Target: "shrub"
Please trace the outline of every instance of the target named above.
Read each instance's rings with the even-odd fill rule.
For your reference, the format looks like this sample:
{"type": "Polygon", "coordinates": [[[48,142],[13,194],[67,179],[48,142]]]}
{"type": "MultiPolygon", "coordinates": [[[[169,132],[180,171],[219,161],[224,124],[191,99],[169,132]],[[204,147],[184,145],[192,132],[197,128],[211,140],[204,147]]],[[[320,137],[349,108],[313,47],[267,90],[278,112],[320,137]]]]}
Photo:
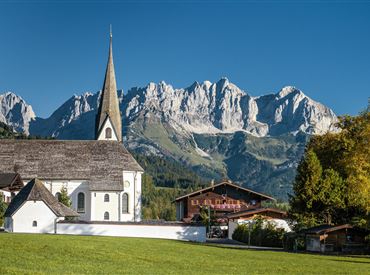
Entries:
{"type": "Polygon", "coordinates": [[[284,229],[277,228],[274,224],[261,218],[262,217],[257,217],[249,224],[243,224],[238,226],[235,230],[232,237],[233,239],[241,242],[248,243],[249,241],[249,233],[250,235],[250,245],[258,246],[275,247],[283,247],[283,238],[285,233],[284,229]]]}

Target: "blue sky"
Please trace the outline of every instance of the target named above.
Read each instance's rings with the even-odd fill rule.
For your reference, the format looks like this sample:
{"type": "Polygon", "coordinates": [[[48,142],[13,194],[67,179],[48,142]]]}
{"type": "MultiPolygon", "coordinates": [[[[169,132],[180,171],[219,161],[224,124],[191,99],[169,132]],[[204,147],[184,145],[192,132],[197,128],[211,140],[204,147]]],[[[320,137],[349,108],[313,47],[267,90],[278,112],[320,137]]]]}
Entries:
{"type": "Polygon", "coordinates": [[[125,90],[134,86],[143,86],[152,81],[157,82],[162,80],[176,87],[188,87],[195,81],[209,80],[213,82],[224,76],[244,90],[255,96],[279,91],[284,85],[293,85],[303,90],[308,96],[329,106],[338,114],[356,114],[366,106],[370,91],[370,1],[262,1],[141,1],[53,1],[40,1],[0,1],[0,93],[10,90],[22,96],[34,109],[38,116],[46,117],[72,95],[90,91],[98,91],[102,87],[108,51],[109,24],[113,24],[114,57],[118,87],[125,90]]]}

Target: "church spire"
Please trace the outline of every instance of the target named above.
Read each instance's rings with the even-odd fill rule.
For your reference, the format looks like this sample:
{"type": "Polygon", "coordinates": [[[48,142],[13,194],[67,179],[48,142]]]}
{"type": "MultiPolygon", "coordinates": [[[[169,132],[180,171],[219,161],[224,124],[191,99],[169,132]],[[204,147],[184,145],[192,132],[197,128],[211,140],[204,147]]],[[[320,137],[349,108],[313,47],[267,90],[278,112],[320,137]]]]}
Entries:
{"type": "Polygon", "coordinates": [[[116,83],[114,67],[113,61],[112,42],[112,29],[110,25],[110,40],[108,60],[103,87],[100,99],[100,103],[99,108],[96,119],[96,139],[101,140],[116,140],[120,142],[122,141],[122,123],[118,100],[116,83]]]}

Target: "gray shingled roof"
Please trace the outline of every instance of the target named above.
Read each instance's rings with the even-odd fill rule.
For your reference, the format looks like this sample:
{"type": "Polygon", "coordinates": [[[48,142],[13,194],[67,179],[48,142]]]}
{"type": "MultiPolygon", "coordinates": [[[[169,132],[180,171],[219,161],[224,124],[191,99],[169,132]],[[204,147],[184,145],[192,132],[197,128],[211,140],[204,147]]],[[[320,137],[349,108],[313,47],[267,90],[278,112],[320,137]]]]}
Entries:
{"type": "Polygon", "coordinates": [[[0,189],[4,189],[5,188],[10,189],[21,189],[23,186],[23,182],[19,174],[17,173],[0,173],[0,189]]]}
{"type": "Polygon", "coordinates": [[[43,180],[64,180],[77,179],[86,180],[89,184],[91,190],[114,191],[123,191],[123,182],[122,171],[144,171],[141,167],[121,143],[114,141],[72,141],[50,140],[0,140],[0,172],[14,171],[16,169],[23,179],[28,180],[35,178],[43,180]]]}
{"type": "Polygon", "coordinates": [[[75,211],[67,207],[58,201],[49,191],[39,179],[33,179],[23,188],[21,190],[13,199],[9,205],[5,213],[5,217],[11,217],[21,206],[25,201],[42,201],[54,212],[56,216],[61,217],[70,217],[79,216],[75,211]]]}

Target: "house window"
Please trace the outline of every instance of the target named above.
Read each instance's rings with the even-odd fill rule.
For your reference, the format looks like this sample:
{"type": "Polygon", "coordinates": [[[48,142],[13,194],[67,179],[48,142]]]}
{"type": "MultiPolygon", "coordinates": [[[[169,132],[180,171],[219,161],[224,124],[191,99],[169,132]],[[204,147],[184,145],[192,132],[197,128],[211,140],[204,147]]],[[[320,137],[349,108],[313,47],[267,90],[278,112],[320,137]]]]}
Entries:
{"type": "Polygon", "coordinates": [[[197,200],[191,200],[191,204],[194,205],[198,205],[199,203],[199,201],[197,200]]]}
{"type": "Polygon", "coordinates": [[[221,200],[220,199],[216,199],[215,202],[215,204],[218,204],[216,205],[221,204],[221,200]]]}
{"type": "Polygon", "coordinates": [[[104,202],[109,202],[109,194],[105,194],[104,197],[104,202]]]}
{"type": "Polygon", "coordinates": [[[125,192],[122,196],[122,213],[129,213],[129,200],[127,192],[126,194],[125,192]]]}
{"type": "Polygon", "coordinates": [[[85,211],[85,194],[81,192],[79,194],[78,192],[77,201],[77,212],[82,213],[86,212],[85,211]]]}
{"type": "Polygon", "coordinates": [[[108,127],[107,129],[106,127],[105,134],[106,139],[108,139],[112,138],[112,129],[108,127]]]}
{"type": "Polygon", "coordinates": [[[55,198],[59,201],[60,201],[61,195],[60,191],[59,193],[58,191],[55,195],[55,198]]]}
{"type": "Polygon", "coordinates": [[[109,220],[109,212],[105,212],[104,215],[104,220],[109,220]]]}
{"type": "Polygon", "coordinates": [[[32,224],[33,227],[37,227],[37,221],[33,221],[32,224]]]}

